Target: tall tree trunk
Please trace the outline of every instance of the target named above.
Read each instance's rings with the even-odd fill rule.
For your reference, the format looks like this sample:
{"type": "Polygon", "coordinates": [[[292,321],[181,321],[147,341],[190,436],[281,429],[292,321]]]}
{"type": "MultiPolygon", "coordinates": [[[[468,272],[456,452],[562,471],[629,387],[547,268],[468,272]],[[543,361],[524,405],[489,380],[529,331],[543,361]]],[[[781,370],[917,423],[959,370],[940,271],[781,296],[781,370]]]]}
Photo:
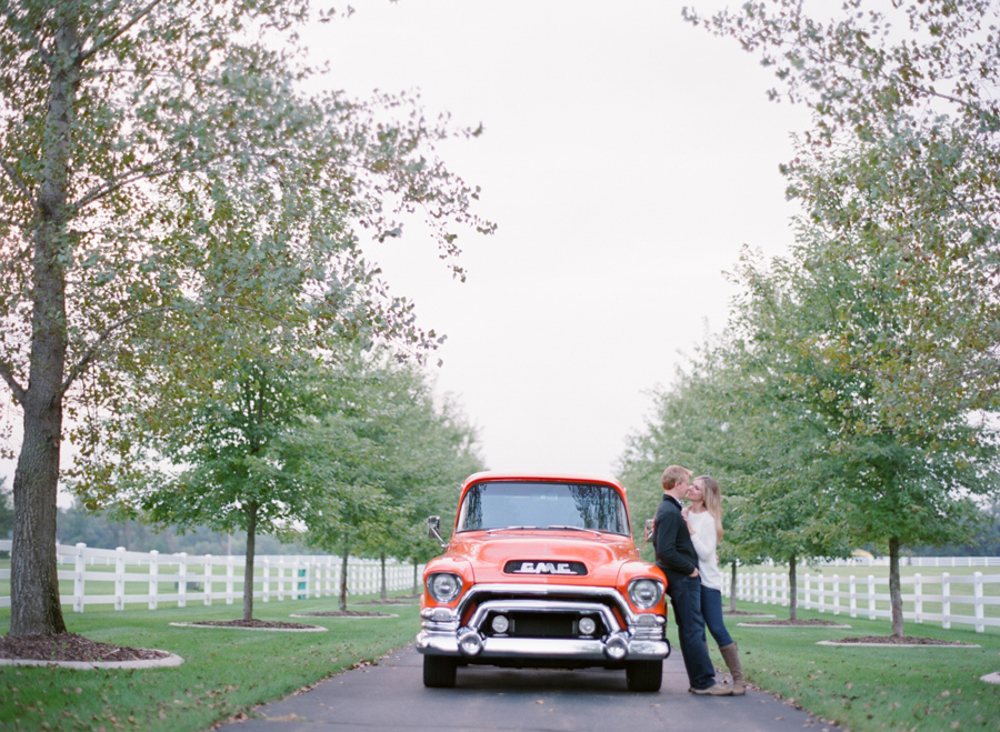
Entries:
{"type": "Polygon", "coordinates": [[[789,619],[793,621],[797,620],[797,556],[793,553],[789,559],[789,619]]]}
{"type": "Polygon", "coordinates": [[[253,610],[254,592],[255,535],[257,523],[257,518],[259,506],[254,502],[247,504],[247,514],[248,518],[247,529],[244,578],[243,597],[243,612],[242,619],[248,621],[252,619],[253,610]]]}
{"type": "Polygon", "coordinates": [[[380,556],[381,566],[380,598],[382,602],[386,602],[388,598],[387,595],[387,580],[386,553],[383,549],[380,556]]]}
{"type": "Polygon", "coordinates": [[[889,539],[889,555],[890,559],[889,582],[892,628],[892,635],[896,637],[902,637],[904,633],[903,603],[902,599],[900,575],[900,542],[896,536],[889,539]]]}
{"type": "Polygon", "coordinates": [[[730,603],[730,611],[735,613],[737,609],[737,576],[738,564],[736,559],[731,562],[731,580],[730,603]]]}
{"type": "Polygon", "coordinates": [[[66,216],[74,110],[80,74],[77,7],[73,2],[55,5],[58,28],[47,62],[51,76],[37,199],[32,202],[37,212],[33,241],[32,335],[27,389],[18,387],[8,371],[7,377],[24,412],[24,433],[13,485],[15,520],[11,556],[11,636],[60,633],[66,630],[60,603],[56,551],[56,499],[58,487],[67,337],[65,294],[65,267],[71,252],[66,216]]]}
{"type": "Polygon", "coordinates": [[[341,578],[341,583],[339,599],[339,610],[346,613],[347,607],[348,583],[348,560],[350,548],[347,534],[345,533],[343,542],[342,555],[341,578]]]}
{"type": "Polygon", "coordinates": [[[47,409],[40,409],[31,397],[24,402],[24,436],[13,483],[14,509],[14,526],[11,555],[11,609],[10,636],[66,633],[60,600],[56,546],[57,487],[60,448],[61,406],[58,401],[47,409]]]}

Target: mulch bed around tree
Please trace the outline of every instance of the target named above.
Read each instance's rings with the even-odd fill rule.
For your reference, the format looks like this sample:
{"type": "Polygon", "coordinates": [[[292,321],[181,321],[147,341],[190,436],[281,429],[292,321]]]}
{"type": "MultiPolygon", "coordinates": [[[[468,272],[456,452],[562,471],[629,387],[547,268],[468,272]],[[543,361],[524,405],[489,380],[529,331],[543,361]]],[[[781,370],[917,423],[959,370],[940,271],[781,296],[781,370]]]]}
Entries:
{"type": "Polygon", "coordinates": [[[0,637],[0,658],[14,660],[62,661],[77,662],[114,662],[144,660],[156,660],[169,657],[171,654],[165,651],[145,649],[138,649],[93,641],[72,632],[52,635],[31,635],[12,637],[8,635],[0,637]]]}
{"type": "Polygon", "coordinates": [[[328,612],[316,612],[297,614],[297,617],[355,617],[359,618],[366,617],[394,617],[393,615],[384,613],[359,611],[330,611],[328,612]]]}
{"type": "Polygon", "coordinates": [[[377,605],[401,605],[414,604],[419,601],[419,598],[409,598],[401,597],[399,598],[391,598],[384,601],[379,600],[375,601],[368,601],[353,603],[354,604],[364,606],[377,605]]]}
{"type": "Polygon", "coordinates": [[[279,621],[265,621],[253,619],[247,620],[238,619],[226,621],[198,621],[190,623],[188,625],[219,627],[232,627],[262,629],[303,629],[316,627],[299,623],[279,621]]]}
{"type": "Polygon", "coordinates": [[[735,611],[725,610],[724,609],[723,614],[727,616],[737,616],[760,617],[773,617],[773,615],[761,612],[739,611],[740,610],[735,611]]]}
{"type": "Polygon", "coordinates": [[[964,646],[969,644],[959,642],[942,640],[933,638],[905,636],[866,636],[864,637],[850,637],[837,640],[836,643],[850,644],[855,643],[893,645],[918,645],[941,646],[964,646]]]}
{"type": "Polygon", "coordinates": [[[834,621],[818,619],[799,619],[795,620],[785,619],[776,619],[772,620],[767,620],[755,621],[752,625],[796,626],[842,626],[842,623],[834,621]]]}

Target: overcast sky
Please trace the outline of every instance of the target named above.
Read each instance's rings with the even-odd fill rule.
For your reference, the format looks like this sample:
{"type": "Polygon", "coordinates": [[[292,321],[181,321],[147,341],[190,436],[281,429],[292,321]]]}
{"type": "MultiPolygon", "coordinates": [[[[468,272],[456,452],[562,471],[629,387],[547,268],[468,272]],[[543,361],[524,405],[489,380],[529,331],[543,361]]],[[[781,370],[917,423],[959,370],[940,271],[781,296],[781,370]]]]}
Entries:
{"type": "MultiPolygon", "coordinates": [[[[788,249],[790,205],[777,166],[791,157],[790,132],[806,125],[805,110],[766,100],[774,78],[732,40],[719,39],[682,21],[679,3],[657,1],[525,0],[360,0],[351,19],[328,24],[310,41],[315,57],[331,61],[330,84],[361,96],[376,88],[390,92],[419,90],[429,114],[447,110],[457,124],[485,127],[481,138],[447,146],[444,156],[454,170],[483,188],[480,211],[500,227],[493,237],[462,236],[467,282],[454,281],[420,231],[405,231],[402,241],[374,250],[395,292],[414,299],[421,324],[447,334],[436,375],[440,391],[454,393],[480,432],[483,455],[490,469],[612,473],[629,434],[643,429],[651,409],[650,389],[671,384],[682,356],[725,325],[731,288],[724,278],[745,244],[771,255],[788,249]]],[[[690,3],[702,11],[721,3],[690,3]]]]}
{"type": "MultiPolygon", "coordinates": [[[[771,255],[788,249],[791,208],[777,166],[791,157],[790,131],[806,125],[804,110],[766,100],[774,78],[732,40],[717,38],[682,21],[679,4],[667,1],[520,0],[350,0],[357,12],[349,19],[325,24],[307,40],[316,59],[330,60],[329,85],[363,98],[373,90],[419,92],[429,116],[448,111],[457,125],[484,126],[481,138],[449,144],[441,153],[453,170],[483,188],[479,212],[499,225],[491,238],[469,233],[460,238],[468,281],[455,281],[428,238],[415,228],[373,251],[395,293],[414,299],[421,325],[448,335],[435,374],[440,392],[453,394],[479,432],[483,456],[491,469],[612,473],[629,434],[642,430],[651,409],[650,389],[671,384],[682,355],[724,326],[731,289],[723,277],[745,244],[771,255]]],[[[690,1],[703,12],[723,3],[690,1]]],[[[5,461],[0,467],[11,478],[14,464],[5,461]]]]}

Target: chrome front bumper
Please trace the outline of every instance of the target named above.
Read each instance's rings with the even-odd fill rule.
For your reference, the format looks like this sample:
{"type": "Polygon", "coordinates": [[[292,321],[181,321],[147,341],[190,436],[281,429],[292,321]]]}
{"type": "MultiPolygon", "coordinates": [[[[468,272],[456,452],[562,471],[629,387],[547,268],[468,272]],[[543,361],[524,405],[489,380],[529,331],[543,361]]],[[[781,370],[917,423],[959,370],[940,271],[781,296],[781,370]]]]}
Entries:
{"type": "Polygon", "coordinates": [[[639,660],[662,660],[670,654],[670,646],[665,637],[665,618],[658,615],[633,613],[618,592],[612,589],[528,585],[515,586],[505,585],[473,587],[456,609],[440,608],[424,609],[421,614],[422,629],[416,637],[415,646],[418,652],[429,655],[455,656],[473,662],[488,662],[492,659],[551,659],[600,664],[639,660]],[[481,630],[488,615],[498,613],[579,613],[599,616],[608,632],[601,637],[545,638],[489,635],[481,630]],[[490,599],[480,603],[466,625],[460,625],[463,609],[477,596],[488,596],[496,594],[517,595],[516,599],[490,599]],[[606,600],[612,600],[627,620],[627,627],[622,627],[606,600]],[[579,600],[566,598],[569,594],[582,595],[579,600]],[[558,594],[558,598],[545,597],[558,594]]]}

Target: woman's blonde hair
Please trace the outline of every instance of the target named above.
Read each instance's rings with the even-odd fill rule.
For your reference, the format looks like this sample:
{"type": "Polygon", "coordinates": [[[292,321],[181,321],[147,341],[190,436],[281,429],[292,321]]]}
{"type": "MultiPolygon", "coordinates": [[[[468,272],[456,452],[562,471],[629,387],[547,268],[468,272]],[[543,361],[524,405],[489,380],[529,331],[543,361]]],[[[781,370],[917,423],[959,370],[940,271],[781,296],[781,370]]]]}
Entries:
{"type": "Polygon", "coordinates": [[[695,478],[691,483],[699,483],[702,491],[704,504],[707,510],[713,517],[715,522],[717,534],[717,539],[721,542],[724,532],[722,519],[721,490],[719,484],[715,479],[707,475],[703,475],[695,478]]]}

